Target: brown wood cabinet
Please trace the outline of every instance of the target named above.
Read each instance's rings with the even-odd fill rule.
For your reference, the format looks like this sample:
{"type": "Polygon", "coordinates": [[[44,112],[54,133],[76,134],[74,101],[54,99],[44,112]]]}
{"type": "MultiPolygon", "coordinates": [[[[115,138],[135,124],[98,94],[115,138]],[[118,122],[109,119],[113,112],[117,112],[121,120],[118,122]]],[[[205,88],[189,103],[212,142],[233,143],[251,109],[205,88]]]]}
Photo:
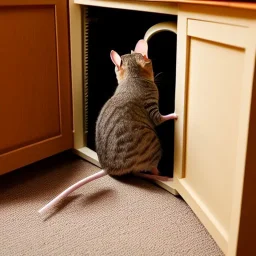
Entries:
{"type": "Polygon", "coordinates": [[[71,96],[69,47],[68,20],[68,5],[66,0],[0,0],[0,116],[0,175],[67,149],[72,148],[73,144],[72,119],[71,96]]]}

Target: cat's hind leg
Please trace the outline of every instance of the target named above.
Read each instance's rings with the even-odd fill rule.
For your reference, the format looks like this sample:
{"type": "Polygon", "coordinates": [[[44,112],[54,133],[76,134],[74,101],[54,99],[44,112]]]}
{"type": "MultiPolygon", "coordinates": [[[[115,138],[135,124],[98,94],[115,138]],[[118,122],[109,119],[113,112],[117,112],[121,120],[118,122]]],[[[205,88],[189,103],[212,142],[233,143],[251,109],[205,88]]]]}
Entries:
{"type": "Polygon", "coordinates": [[[133,172],[134,175],[139,177],[148,179],[152,180],[165,181],[169,181],[173,180],[172,178],[165,176],[160,176],[159,173],[158,169],[155,167],[153,168],[152,168],[151,172],[152,174],[145,173],[141,172],[133,172]]]}

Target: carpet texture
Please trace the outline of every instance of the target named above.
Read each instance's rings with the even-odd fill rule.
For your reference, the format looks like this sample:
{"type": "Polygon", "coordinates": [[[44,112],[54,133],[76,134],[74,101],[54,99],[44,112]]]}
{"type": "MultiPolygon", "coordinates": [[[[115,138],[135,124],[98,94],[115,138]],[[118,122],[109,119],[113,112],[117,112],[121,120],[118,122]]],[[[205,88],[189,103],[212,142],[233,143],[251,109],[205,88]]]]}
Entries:
{"type": "Polygon", "coordinates": [[[9,256],[27,255],[79,255],[100,256],[109,255],[114,256],[143,255],[154,256],[163,255],[170,256],[174,255],[181,256],[219,256],[224,255],[214,241],[185,202],[180,197],[175,197],[161,188],[147,181],[131,176],[116,179],[106,176],[101,179],[85,185],[73,193],[46,215],[42,216],[36,212],[65,188],[100,169],[75,156],[66,152],[0,177],[0,255],[9,256]]]}

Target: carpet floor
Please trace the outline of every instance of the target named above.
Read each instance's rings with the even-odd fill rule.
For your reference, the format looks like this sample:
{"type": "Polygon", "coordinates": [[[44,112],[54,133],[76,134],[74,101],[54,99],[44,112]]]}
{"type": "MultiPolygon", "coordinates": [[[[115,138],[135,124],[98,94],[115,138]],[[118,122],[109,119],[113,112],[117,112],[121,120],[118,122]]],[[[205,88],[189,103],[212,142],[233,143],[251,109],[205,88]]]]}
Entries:
{"type": "Polygon", "coordinates": [[[101,256],[107,255],[116,256],[135,256],[139,255],[156,256],[160,255],[173,256],[222,256],[223,254],[212,238],[185,202],[181,198],[176,197],[159,187],[145,180],[132,176],[128,176],[117,179],[107,176],[85,185],[74,192],[60,203],[46,215],[38,215],[38,210],[66,188],[84,177],[96,172],[100,169],[66,151],[65,153],[49,158],[0,177],[0,255],[6,256],[33,255],[78,255],[101,256]]]}

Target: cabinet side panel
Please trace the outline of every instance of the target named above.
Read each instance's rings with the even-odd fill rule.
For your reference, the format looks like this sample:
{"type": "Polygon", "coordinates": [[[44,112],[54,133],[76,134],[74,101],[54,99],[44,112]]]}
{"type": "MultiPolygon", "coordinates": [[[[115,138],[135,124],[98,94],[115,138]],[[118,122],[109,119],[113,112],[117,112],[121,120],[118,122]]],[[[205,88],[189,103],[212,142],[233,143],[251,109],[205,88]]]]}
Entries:
{"type": "MultiPolygon", "coordinates": [[[[256,171],[255,173],[256,167],[255,151],[256,139],[256,83],[256,58],[255,60],[254,71],[253,88],[251,106],[250,120],[248,141],[246,162],[242,201],[240,221],[240,226],[238,238],[237,249],[237,256],[250,255],[256,255],[255,239],[256,221],[256,203],[254,189],[255,189],[256,171]]],[[[256,56],[256,53],[254,49],[254,56],[256,56]]]]}

